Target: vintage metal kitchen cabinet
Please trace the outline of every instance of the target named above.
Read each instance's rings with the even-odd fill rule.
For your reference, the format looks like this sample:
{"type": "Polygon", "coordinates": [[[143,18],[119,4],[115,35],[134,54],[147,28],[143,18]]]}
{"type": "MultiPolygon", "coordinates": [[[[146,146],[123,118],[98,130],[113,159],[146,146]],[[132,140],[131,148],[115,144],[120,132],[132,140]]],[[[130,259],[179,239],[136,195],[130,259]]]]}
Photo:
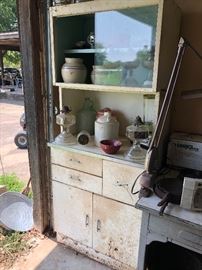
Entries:
{"type": "Polygon", "coordinates": [[[52,144],[51,150],[52,164],[53,214],[54,212],[54,229],[56,230],[58,240],[72,247],[81,252],[86,253],[91,257],[102,262],[120,269],[132,269],[135,265],[137,258],[141,217],[140,211],[134,208],[134,204],[137,199],[137,195],[133,197],[130,193],[134,179],[142,172],[142,166],[135,167],[128,162],[117,162],[116,159],[107,156],[105,161],[102,156],[97,157],[93,154],[73,152],[69,148],[68,152],[63,146],[59,147],[52,144]],[[95,175],[89,173],[90,167],[95,175]]]}
{"type": "MultiPolygon", "coordinates": [[[[60,109],[67,104],[76,116],[81,109],[85,98],[91,98],[97,111],[107,107],[111,108],[119,123],[119,139],[124,143],[116,155],[109,155],[93,144],[81,145],[77,143],[70,145],[66,144],[48,143],[51,149],[53,222],[58,241],[65,243],[78,251],[115,269],[135,269],[137,265],[137,258],[139,242],[141,216],[140,211],[134,207],[139,195],[131,195],[131,188],[136,178],[142,173],[144,161],[133,161],[126,157],[126,151],[130,148],[130,143],[125,136],[125,129],[139,114],[145,122],[155,125],[162,91],[166,88],[176,53],[179,36],[180,18],[180,12],[173,0],[131,0],[127,1],[111,0],[102,0],[50,7],[51,50],[53,89],[59,93],[60,109]],[[64,83],[61,74],[61,70],[65,58],[81,58],[85,64],[87,75],[85,83],[64,83]]],[[[137,184],[135,191],[139,188],[137,184]]]]}

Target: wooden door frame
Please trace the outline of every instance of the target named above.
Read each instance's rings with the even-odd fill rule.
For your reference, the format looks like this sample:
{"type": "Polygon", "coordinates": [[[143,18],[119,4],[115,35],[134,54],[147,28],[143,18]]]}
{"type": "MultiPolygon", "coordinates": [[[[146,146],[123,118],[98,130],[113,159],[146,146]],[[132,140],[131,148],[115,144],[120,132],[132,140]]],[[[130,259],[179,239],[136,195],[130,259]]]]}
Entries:
{"type": "Polygon", "coordinates": [[[30,173],[32,182],[33,196],[33,212],[35,227],[42,233],[51,223],[51,195],[49,150],[47,146],[47,143],[49,139],[48,124],[48,97],[47,54],[46,47],[47,19],[47,6],[49,1],[35,0],[17,0],[19,20],[20,36],[22,57],[23,75],[24,94],[26,118],[28,138],[28,149],[30,169],[30,173]]]}

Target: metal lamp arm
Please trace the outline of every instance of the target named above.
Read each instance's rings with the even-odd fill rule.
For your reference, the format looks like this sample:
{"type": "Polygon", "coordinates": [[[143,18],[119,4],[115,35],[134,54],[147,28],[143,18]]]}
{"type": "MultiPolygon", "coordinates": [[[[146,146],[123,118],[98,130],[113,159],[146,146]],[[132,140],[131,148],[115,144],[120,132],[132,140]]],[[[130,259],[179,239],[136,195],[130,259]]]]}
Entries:
{"type": "Polygon", "coordinates": [[[173,95],[177,80],[182,60],[185,50],[187,44],[183,38],[180,38],[180,40],[178,44],[178,51],[170,78],[167,89],[166,93],[161,109],[157,122],[157,123],[149,150],[150,150],[155,147],[156,148],[158,148],[161,140],[163,131],[165,127],[166,121],[168,117],[168,113],[170,108],[173,95]]]}

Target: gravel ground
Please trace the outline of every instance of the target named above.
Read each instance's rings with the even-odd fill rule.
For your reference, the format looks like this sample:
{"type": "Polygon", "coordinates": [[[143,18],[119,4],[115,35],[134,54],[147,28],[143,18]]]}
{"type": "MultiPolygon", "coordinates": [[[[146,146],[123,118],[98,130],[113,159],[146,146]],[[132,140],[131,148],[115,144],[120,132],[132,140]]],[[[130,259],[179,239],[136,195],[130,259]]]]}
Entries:
{"type": "Polygon", "coordinates": [[[2,161],[2,165],[0,162],[0,175],[4,174],[2,173],[10,174],[14,173],[22,180],[26,183],[30,176],[29,170],[28,153],[27,148],[26,150],[18,149],[14,142],[14,137],[21,129],[19,122],[21,114],[24,112],[24,106],[22,101],[18,101],[10,100],[0,99],[0,156],[2,161]]]}

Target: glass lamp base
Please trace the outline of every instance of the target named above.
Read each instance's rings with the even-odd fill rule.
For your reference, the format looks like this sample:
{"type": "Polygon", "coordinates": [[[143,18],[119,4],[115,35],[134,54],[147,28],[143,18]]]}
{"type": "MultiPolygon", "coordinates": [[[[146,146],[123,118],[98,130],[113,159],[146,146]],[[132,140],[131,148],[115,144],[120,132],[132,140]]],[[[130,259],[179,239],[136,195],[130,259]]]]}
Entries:
{"type": "Polygon", "coordinates": [[[140,161],[144,160],[146,156],[146,151],[139,146],[141,145],[133,145],[126,154],[126,156],[130,159],[136,161],[134,160],[140,161]]]}
{"type": "Polygon", "coordinates": [[[64,131],[58,135],[55,139],[55,142],[59,144],[70,144],[68,145],[76,144],[76,138],[70,133],[66,133],[68,132],[64,131]]]}

